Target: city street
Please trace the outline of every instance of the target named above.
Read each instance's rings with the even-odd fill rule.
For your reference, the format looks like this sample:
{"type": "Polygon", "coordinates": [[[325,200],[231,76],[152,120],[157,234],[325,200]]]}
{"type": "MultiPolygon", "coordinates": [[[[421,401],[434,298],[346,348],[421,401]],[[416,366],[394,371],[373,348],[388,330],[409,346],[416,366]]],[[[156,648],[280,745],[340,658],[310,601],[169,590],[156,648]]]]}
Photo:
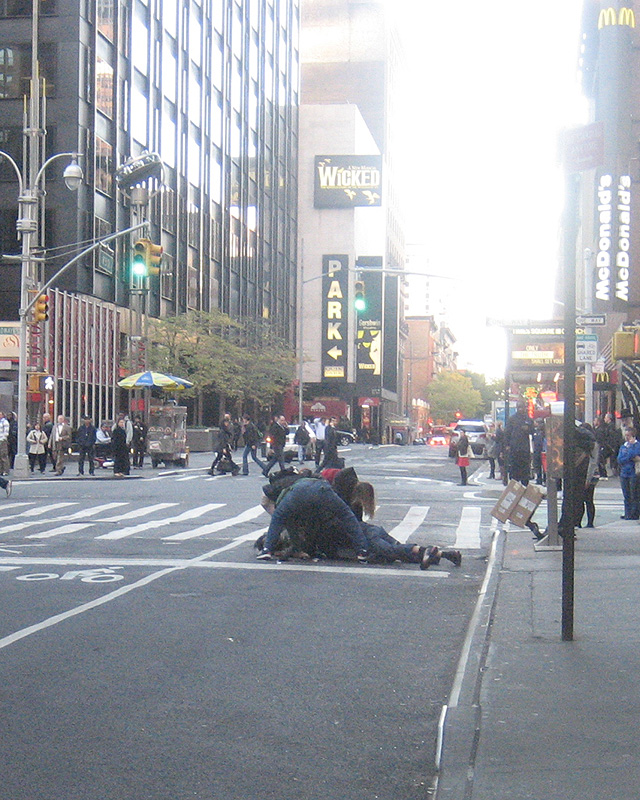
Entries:
{"type": "Polygon", "coordinates": [[[444,447],[353,447],[340,449],[348,464],[377,488],[377,521],[399,539],[424,544],[456,545],[465,552],[460,570],[445,561],[425,573],[409,563],[380,566],[343,562],[257,563],[253,543],[269,522],[259,504],[263,479],[254,463],[250,477],[207,476],[210,454],[194,454],[186,470],[133,470],[130,479],[75,478],[76,465],[69,464],[65,476],[16,482],[11,498],[0,501],[0,572],[4,612],[0,621],[1,679],[6,719],[0,750],[6,796],[16,800],[52,798],[142,800],[218,799],[411,800],[423,799],[433,777],[439,715],[450,689],[483,574],[493,528],[489,513],[500,485],[486,480],[486,462],[473,461],[471,486],[458,487],[459,473],[444,447]]]}

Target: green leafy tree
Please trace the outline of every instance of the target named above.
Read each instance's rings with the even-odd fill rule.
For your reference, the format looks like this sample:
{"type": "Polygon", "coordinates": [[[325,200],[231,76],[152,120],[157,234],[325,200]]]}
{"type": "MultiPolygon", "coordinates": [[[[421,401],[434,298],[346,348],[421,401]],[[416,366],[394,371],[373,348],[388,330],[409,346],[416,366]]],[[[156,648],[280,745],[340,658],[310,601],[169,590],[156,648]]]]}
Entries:
{"type": "Polygon", "coordinates": [[[254,325],[252,330],[218,311],[210,312],[191,312],[150,322],[149,337],[152,343],[149,356],[150,368],[187,378],[194,383],[194,388],[187,393],[196,397],[198,409],[198,421],[201,422],[203,395],[216,394],[223,398],[231,398],[239,402],[249,400],[262,404],[268,404],[289,385],[293,377],[295,358],[288,345],[271,332],[268,325],[254,325]]]}
{"type": "Polygon", "coordinates": [[[456,412],[460,412],[463,418],[476,418],[482,403],[482,398],[480,392],[474,388],[471,379],[457,372],[441,372],[430,384],[427,391],[427,399],[430,403],[431,417],[442,424],[451,423],[455,418],[456,412]]]}

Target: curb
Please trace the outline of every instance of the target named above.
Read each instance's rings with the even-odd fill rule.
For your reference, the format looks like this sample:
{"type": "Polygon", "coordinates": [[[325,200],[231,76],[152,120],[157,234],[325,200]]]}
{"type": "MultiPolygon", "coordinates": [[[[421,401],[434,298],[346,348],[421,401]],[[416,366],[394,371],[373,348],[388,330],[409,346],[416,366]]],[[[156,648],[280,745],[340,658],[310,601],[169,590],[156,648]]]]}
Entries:
{"type": "Polygon", "coordinates": [[[468,797],[473,780],[476,756],[480,735],[480,690],[488,652],[490,635],[504,554],[506,537],[504,531],[497,529],[493,538],[485,576],[466,634],[448,701],[443,707],[440,718],[436,746],[436,775],[429,795],[436,800],[458,800],[468,797]]]}

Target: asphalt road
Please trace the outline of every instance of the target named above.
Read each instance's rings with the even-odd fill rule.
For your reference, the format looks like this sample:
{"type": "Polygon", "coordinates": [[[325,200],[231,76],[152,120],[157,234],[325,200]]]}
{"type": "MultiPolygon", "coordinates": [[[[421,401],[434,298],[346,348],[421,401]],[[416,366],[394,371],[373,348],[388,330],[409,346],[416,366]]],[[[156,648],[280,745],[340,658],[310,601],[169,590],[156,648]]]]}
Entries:
{"type": "Polygon", "coordinates": [[[458,472],[443,448],[355,446],[342,450],[348,464],[377,487],[378,521],[401,540],[459,546],[464,550],[463,566],[456,570],[446,562],[423,573],[414,565],[369,566],[353,562],[264,564],[256,561],[252,543],[269,520],[259,506],[262,480],[253,464],[251,477],[207,477],[208,456],[194,456],[188,470],[141,470],[131,479],[73,479],[72,465],[64,477],[16,483],[12,497],[0,502],[0,578],[4,612],[0,620],[0,683],[5,717],[0,746],[3,775],[1,796],[15,800],[187,800],[252,800],[257,797],[284,800],[416,800],[426,797],[433,776],[438,717],[448,694],[483,575],[491,532],[490,499],[481,495],[483,461],[474,486],[457,487],[458,472]]]}

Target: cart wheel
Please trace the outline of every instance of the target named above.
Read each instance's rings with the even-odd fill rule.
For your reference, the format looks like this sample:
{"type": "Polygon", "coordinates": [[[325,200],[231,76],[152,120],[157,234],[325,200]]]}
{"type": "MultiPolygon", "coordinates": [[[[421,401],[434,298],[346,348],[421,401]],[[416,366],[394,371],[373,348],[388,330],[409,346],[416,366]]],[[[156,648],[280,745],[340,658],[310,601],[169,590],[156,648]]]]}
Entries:
{"type": "Polygon", "coordinates": [[[185,468],[187,464],[186,463],[186,459],[179,459],[174,463],[179,466],[183,468],[185,468]]]}
{"type": "Polygon", "coordinates": [[[157,460],[152,458],[151,462],[152,464],[152,468],[156,469],[158,467],[158,463],[159,463],[157,460]]]}

